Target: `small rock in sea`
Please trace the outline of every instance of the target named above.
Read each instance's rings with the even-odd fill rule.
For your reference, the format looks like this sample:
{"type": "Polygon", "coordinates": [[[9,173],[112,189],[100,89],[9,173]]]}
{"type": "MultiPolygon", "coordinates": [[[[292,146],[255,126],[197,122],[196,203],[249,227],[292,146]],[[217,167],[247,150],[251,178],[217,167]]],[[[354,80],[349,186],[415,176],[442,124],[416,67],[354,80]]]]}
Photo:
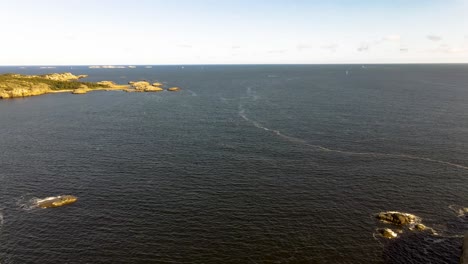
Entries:
{"type": "Polygon", "coordinates": [[[163,84],[159,82],[155,82],[151,85],[156,86],[162,86],[163,84]]]}
{"type": "Polygon", "coordinates": [[[178,87],[172,87],[167,89],[169,91],[180,91],[180,88],[178,87]]]}
{"type": "Polygon", "coordinates": [[[78,198],[76,196],[70,195],[61,195],[63,196],[49,197],[42,199],[36,201],[36,205],[41,208],[46,208],[57,207],[69,204],[76,202],[78,198]]]}
{"type": "Polygon", "coordinates": [[[417,230],[421,230],[421,231],[426,229],[426,226],[423,224],[416,224],[415,227],[417,230]]]}
{"type": "Polygon", "coordinates": [[[389,211],[391,212],[382,212],[377,215],[377,218],[382,221],[389,222],[398,225],[407,225],[415,222],[417,218],[416,216],[411,214],[398,212],[394,211],[389,211]]]}
{"type": "Polygon", "coordinates": [[[397,237],[397,233],[396,233],[392,230],[388,228],[382,228],[384,229],[379,229],[378,231],[380,234],[381,235],[386,238],[391,239],[395,238],[397,237]]]}

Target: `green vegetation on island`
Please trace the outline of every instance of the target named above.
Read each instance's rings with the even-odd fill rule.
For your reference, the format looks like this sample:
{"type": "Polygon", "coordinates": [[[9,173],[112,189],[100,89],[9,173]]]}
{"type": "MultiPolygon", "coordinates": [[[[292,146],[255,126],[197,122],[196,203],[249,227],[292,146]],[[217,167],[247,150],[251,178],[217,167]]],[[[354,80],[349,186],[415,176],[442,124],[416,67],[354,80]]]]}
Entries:
{"type": "Polygon", "coordinates": [[[0,88],[8,88],[13,89],[26,84],[28,86],[41,84],[45,84],[49,86],[53,90],[66,90],[75,89],[79,88],[81,84],[87,85],[90,88],[102,88],[108,86],[100,84],[89,82],[78,82],[74,81],[88,76],[82,75],[76,76],[68,73],[58,74],[36,75],[24,75],[18,74],[8,73],[6,74],[0,74],[0,88]]]}
{"type": "Polygon", "coordinates": [[[110,86],[102,84],[89,82],[79,82],[76,80],[87,77],[86,75],[82,75],[76,76],[70,73],[38,75],[25,75],[9,73],[0,75],[0,98],[4,99],[9,98],[21,97],[39,95],[47,93],[63,91],[69,91],[85,87],[88,89],[108,88],[110,86]]]}
{"type": "MultiPolygon", "coordinates": [[[[70,92],[74,94],[85,94],[90,91],[101,90],[111,91],[114,90],[121,90],[129,92],[156,92],[165,91],[162,87],[162,83],[156,82],[152,84],[146,81],[129,82],[130,85],[119,85],[111,81],[87,82],[78,81],[79,79],[87,77],[87,75],[79,75],[77,76],[70,73],[56,73],[41,75],[25,75],[10,73],[6,74],[0,74],[0,99],[23,97],[40,95],[49,93],[70,92]]],[[[181,89],[177,87],[172,87],[166,90],[169,91],[178,91],[181,89]]]]}

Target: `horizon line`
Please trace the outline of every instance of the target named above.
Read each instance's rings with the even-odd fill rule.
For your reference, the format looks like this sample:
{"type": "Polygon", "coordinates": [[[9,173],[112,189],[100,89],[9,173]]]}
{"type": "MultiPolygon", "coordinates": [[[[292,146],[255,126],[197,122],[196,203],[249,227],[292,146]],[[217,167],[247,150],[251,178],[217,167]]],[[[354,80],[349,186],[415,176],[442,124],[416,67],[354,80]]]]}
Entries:
{"type": "Polygon", "coordinates": [[[184,64],[180,63],[176,64],[29,64],[24,64],[0,65],[0,67],[52,67],[75,66],[139,66],[213,66],[217,66],[254,65],[426,65],[457,64],[468,64],[468,62],[386,62],[352,62],[348,63],[205,63],[207,64],[199,63],[190,63],[184,64]]]}

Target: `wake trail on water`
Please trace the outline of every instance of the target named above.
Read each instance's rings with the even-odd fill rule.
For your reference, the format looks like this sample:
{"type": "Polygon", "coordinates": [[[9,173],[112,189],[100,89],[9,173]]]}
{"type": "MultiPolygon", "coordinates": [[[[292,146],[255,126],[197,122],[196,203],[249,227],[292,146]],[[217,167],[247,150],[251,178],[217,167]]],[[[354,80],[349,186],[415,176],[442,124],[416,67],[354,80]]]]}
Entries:
{"type": "Polygon", "coordinates": [[[191,90],[187,89],[187,90],[191,95],[192,96],[196,97],[197,96],[199,95],[195,92],[191,90]]]}
{"type": "Polygon", "coordinates": [[[0,211],[0,230],[1,230],[4,224],[4,218],[3,213],[1,208],[0,211]]]}
{"type": "Polygon", "coordinates": [[[16,205],[23,210],[28,211],[38,208],[37,203],[40,199],[36,197],[32,197],[32,198],[22,196],[16,201],[16,205]]]}
{"type": "Polygon", "coordinates": [[[245,107],[245,102],[242,100],[246,98],[252,101],[257,101],[259,97],[256,92],[253,91],[251,86],[246,88],[247,97],[240,98],[238,109],[238,115],[247,122],[251,124],[255,127],[271,133],[283,139],[296,144],[301,144],[319,151],[355,156],[383,157],[392,158],[402,158],[406,159],[424,161],[428,162],[441,164],[465,170],[468,170],[468,166],[466,166],[446,161],[423,157],[406,154],[392,154],[388,153],[368,152],[361,152],[349,151],[331,148],[325,146],[312,144],[303,139],[287,135],[278,130],[267,127],[256,121],[252,119],[247,115],[247,111],[245,107]]]}

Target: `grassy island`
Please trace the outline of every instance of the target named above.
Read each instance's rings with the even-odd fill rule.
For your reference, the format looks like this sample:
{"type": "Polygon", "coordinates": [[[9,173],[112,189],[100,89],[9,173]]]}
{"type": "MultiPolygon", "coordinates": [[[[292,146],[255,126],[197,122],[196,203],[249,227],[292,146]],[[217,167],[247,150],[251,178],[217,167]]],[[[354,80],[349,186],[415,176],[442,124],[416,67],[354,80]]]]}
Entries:
{"type": "Polygon", "coordinates": [[[9,90],[18,88],[31,87],[39,85],[46,85],[52,90],[58,91],[61,90],[68,90],[80,88],[81,85],[85,85],[89,88],[103,88],[107,86],[101,84],[89,82],[80,82],[68,80],[57,80],[44,78],[43,76],[34,76],[14,74],[2,74],[0,77],[0,89],[9,90]]]}
{"type": "Polygon", "coordinates": [[[4,99],[39,95],[48,93],[64,91],[71,91],[84,88],[88,89],[107,88],[107,86],[101,84],[88,82],[79,82],[76,80],[86,77],[85,75],[76,76],[70,73],[39,75],[29,75],[13,74],[4,74],[0,75],[0,98],[4,99]]]}
{"type": "MultiPolygon", "coordinates": [[[[23,97],[40,95],[50,93],[69,92],[75,94],[84,94],[90,91],[101,90],[121,90],[129,92],[157,92],[165,90],[161,87],[163,84],[158,82],[151,84],[146,81],[129,82],[129,85],[119,85],[111,81],[89,82],[77,81],[88,76],[86,75],[79,75],[77,76],[70,73],[56,73],[41,75],[25,75],[10,73],[8,74],[0,74],[0,99],[23,97]]],[[[181,89],[177,87],[173,87],[166,90],[173,91],[178,91],[181,89]]]]}
{"type": "Polygon", "coordinates": [[[86,75],[79,75],[77,76],[70,73],[55,73],[43,75],[25,75],[9,73],[0,75],[0,98],[2,99],[32,96],[50,93],[62,92],[85,93],[92,90],[115,90],[119,89],[123,90],[129,87],[125,85],[116,85],[115,83],[107,81],[94,83],[95,82],[86,82],[78,81],[79,79],[87,77],[86,75]]]}

